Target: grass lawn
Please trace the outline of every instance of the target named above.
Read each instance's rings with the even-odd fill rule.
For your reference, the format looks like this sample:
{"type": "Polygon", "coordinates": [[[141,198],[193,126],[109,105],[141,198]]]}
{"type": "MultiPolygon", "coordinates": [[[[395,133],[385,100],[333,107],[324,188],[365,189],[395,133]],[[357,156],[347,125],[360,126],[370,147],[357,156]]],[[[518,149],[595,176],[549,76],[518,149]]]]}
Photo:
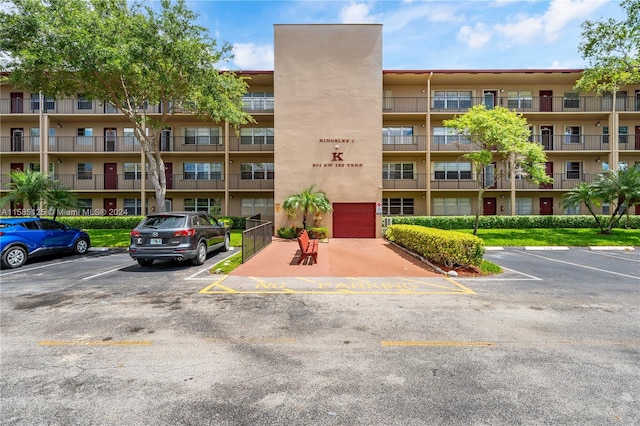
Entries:
{"type": "MultiPolygon", "coordinates": [[[[640,246],[640,230],[634,229],[614,229],[611,235],[600,234],[598,229],[585,229],[564,228],[560,229],[479,229],[477,234],[484,242],[486,246],[611,246],[640,246]]],[[[471,234],[473,230],[460,230],[458,231],[471,234]]]]}
{"type": "MultiPolygon", "coordinates": [[[[89,234],[91,241],[91,246],[96,247],[123,248],[128,248],[130,241],[130,229],[90,229],[85,231],[89,234]]],[[[242,230],[231,230],[231,236],[230,245],[234,247],[242,247],[242,230]]]]}

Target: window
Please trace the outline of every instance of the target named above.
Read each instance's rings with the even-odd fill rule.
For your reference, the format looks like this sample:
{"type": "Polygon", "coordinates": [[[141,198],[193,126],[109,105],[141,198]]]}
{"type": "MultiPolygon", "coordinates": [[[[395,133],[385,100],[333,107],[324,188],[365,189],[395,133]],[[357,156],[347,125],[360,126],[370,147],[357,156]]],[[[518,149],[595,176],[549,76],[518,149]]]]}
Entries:
{"type": "Polygon", "coordinates": [[[435,91],[433,97],[433,109],[456,110],[467,109],[471,107],[471,99],[472,91],[435,91]]]}
{"type": "Polygon", "coordinates": [[[253,93],[248,93],[243,96],[243,110],[264,111],[270,111],[274,109],[274,97],[273,93],[269,92],[251,92],[253,93]]]}
{"type": "Polygon", "coordinates": [[[443,127],[433,127],[433,142],[436,144],[452,144],[459,143],[468,144],[469,140],[463,135],[458,134],[454,129],[443,127]]]}
{"type": "Polygon", "coordinates": [[[577,144],[581,143],[581,127],[579,126],[565,126],[565,142],[563,143],[572,144],[577,144]]]}
{"type": "Polygon", "coordinates": [[[471,179],[472,175],[472,168],[470,162],[434,162],[434,178],[437,179],[458,180],[461,179],[471,179]]]}
{"type": "MultiPolygon", "coordinates": [[[[516,198],[516,215],[533,215],[533,198],[516,198]]],[[[509,205],[510,210],[510,204],[509,205]]]]}
{"type": "Polygon", "coordinates": [[[450,216],[471,215],[471,198],[433,198],[433,214],[440,216],[450,216]]]}
{"type": "Polygon", "coordinates": [[[140,180],[141,178],[141,167],[140,163],[124,163],[123,167],[124,171],[124,176],[125,180],[140,180]]]}
{"type": "Polygon", "coordinates": [[[273,216],[274,208],[273,198],[241,198],[241,209],[240,216],[252,216],[258,214],[269,216],[273,216]]]}
{"type": "Polygon", "coordinates": [[[414,144],[413,135],[413,127],[384,127],[382,130],[383,144],[414,144]]]}
{"type": "Polygon", "coordinates": [[[619,137],[619,142],[620,144],[624,144],[628,143],[628,127],[626,126],[619,126],[619,132],[618,130],[619,137]]]}
{"type": "Polygon", "coordinates": [[[572,162],[570,161],[565,163],[566,177],[566,179],[579,179],[581,178],[582,170],[582,162],[572,162]]]}
{"type": "Polygon", "coordinates": [[[383,180],[396,180],[411,179],[415,179],[414,173],[415,167],[415,163],[389,163],[385,162],[383,165],[382,176],[383,180]]]}
{"type": "Polygon", "coordinates": [[[80,110],[91,110],[93,106],[91,101],[87,99],[86,99],[84,94],[81,93],[77,95],[77,109],[80,110]]]}
{"type": "Polygon", "coordinates": [[[602,213],[603,215],[607,215],[611,214],[610,209],[610,203],[608,202],[603,202],[602,205],[602,213]]]}
{"type": "Polygon", "coordinates": [[[92,163],[78,163],[77,166],[77,179],[82,180],[88,180],[92,179],[92,163]]]}
{"type": "Polygon", "coordinates": [[[241,128],[240,131],[240,138],[241,144],[255,145],[270,144],[274,143],[274,128],[241,128]]]}
{"type": "Polygon", "coordinates": [[[564,214],[567,215],[579,215],[580,213],[580,204],[577,204],[579,205],[568,207],[570,206],[565,207],[564,210],[564,214]]]}
{"type": "Polygon", "coordinates": [[[265,180],[274,178],[274,163],[241,163],[241,179],[248,180],[265,180]]]}
{"type": "Polygon", "coordinates": [[[200,145],[217,145],[221,144],[220,136],[221,134],[221,129],[218,127],[211,128],[185,128],[185,144],[200,145]]]}
{"type": "Polygon", "coordinates": [[[124,213],[127,215],[135,215],[139,216],[142,215],[141,204],[141,200],[139,199],[129,199],[125,198],[124,201],[124,213]]]}
{"type": "Polygon", "coordinates": [[[579,93],[577,92],[565,92],[564,95],[563,100],[563,104],[565,109],[576,109],[580,107],[580,100],[579,93]]]}
{"type": "Polygon", "coordinates": [[[40,141],[40,129],[38,128],[30,128],[30,143],[32,147],[39,147],[40,141]]]}
{"type": "Polygon", "coordinates": [[[137,145],[140,143],[135,135],[135,132],[133,128],[124,128],[123,131],[124,143],[126,144],[133,145],[137,145]]]}
{"type": "Polygon", "coordinates": [[[93,128],[78,128],[77,131],[77,144],[80,145],[92,145],[93,141],[93,128]]]}
{"type": "Polygon", "coordinates": [[[531,91],[508,91],[507,94],[508,98],[507,103],[509,109],[531,109],[533,96],[531,91]]]}
{"type": "Polygon", "coordinates": [[[185,180],[223,180],[222,171],[222,163],[218,162],[213,163],[183,163],[184,171],[183,170],[185,180]]]}
{"type": "Polygon", "coordinates": [[[383,198],[382,203],[382,215],[414,215],[414,198],[383,198]]]}
{"type": "Polygon", "coordinates": [[[79,198],[76,203],[78,210],[79,215],[86,216],[90,216],[93,214],[92,203],[92,199],[87,199],[79,198]]]}
{"type": "Polygon", "coordinates": [[[199,211],[206,212],[215,216],[219,216],[222,211],[222,198],[191,198],[184,200],[184,207],[186,211],[199,211]]]}
{"type": "MultiPolygon", "coordinates": [[[[31,96],[31,111],[35,111],[40,109],[40,94],[38,93],[32,93],[31,96]]],[[[55,101],[53,97],[45,97],[45,107],[44,111],[47,112],[46,111],[55,109],[55,101]]]]}

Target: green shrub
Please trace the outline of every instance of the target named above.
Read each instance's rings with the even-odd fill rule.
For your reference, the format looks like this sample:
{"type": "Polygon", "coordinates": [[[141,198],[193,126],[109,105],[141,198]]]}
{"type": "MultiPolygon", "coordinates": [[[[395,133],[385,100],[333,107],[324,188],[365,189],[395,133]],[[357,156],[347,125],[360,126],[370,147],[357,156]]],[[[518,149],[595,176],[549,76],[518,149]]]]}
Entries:
{"type": "MultiPolygon", "coordinates": [[[[594,218],[589,215],[559,215],[499,216],[479,216],[479,229],[519,229],[542,228],[598,228],[594,218]]],[[[460,229],[473,229],[474,217],[470,216],[392,216],[392,224],[404,224],[451,230],[460,229]]],[[[620,228],[640,229],[640,215],[630,215],[622,218],[618,226],[620,228]]]]}
{"type": "Polygon", "coordinates": [[[74,228],[89,229],[134,229],[143,218],[142,216],[64,216],[62,217],[57,217],[57,221],[74,228]]]}
{"type": "Polygon", "coordinates": [[[308,233],[310,238],[315,239],[324,239],[328,237],[328,228],[324,227],[312,227],[314,228],[309,228],[308,233]]]}
{"type": "Polygon", "coordinates": [[[466,266],[481,266],[483,259],[484,245],[481,239],[475,236],[458,232],[425,227],[416,225],[390,225],[385,234],[385,238],[436,263],[449,267],[466,266]]]}
{"type": "Polygon", "coordinates": [[[282,227],[277,229],[277,233],[278,237],[286,239],[292,239],[297,237],[297,230],[295,226],[292,226],[288,227],[282,227]]]}

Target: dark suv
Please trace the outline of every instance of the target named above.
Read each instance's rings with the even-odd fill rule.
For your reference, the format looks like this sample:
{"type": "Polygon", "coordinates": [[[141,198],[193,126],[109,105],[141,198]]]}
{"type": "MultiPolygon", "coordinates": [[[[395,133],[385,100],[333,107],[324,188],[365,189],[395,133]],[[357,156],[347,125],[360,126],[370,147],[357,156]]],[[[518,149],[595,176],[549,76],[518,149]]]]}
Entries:
{"type": "Polygon", "coordinates": [[[222,222],[210,215],[203,212],[168,212],[148,215],[130,232],[131,242],[129,249],[130,256],[143,266],[150,266],[156,259],[183,260],[190,260],[195,265],[200,265],[204,263],[209,253],[216,250],[228,251],[230,244],[230,235],[229,230],[222,222]]]}

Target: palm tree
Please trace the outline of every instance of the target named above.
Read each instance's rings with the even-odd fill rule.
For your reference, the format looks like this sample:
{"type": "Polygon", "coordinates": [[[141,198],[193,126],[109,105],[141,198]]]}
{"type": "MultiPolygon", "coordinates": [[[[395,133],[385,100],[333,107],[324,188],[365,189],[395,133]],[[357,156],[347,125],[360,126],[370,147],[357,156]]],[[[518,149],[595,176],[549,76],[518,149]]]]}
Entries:
{"type": "Polygon", "coordinates": [[[66,189],[59,186],[58,187],[57,183],[52,186],[48,192],[46,202],[47,200],[47,207],[49,211],[53,208],[53,220],[56,220],[58,212],[58,210],[67,209],[76,207],[76,196],[66,189]]]}
{"type": "Polygon", "coordinates": [[[602,233],[606,232],[599,218],[594,211],[594,207],[597,207],[601,205],[600,200],[595,197],[593,185],[582,183],[581,184],[565,193],[562,197],[561,202],[564,207],[576,207],[583,203],[584,203],[588,210],[595,220],[602,233]]]}
{"type": "Polygon", "coordinates": [[[10,190],[9,194],[0,199],[0,205],[10,201],[17,203],[26,203],[26,208],[34,211],[38,217],[40,212],[37,207],[41,200],[45,199],[51,187],[52,182],[46,173],[30,170],[23,171],[19,170],[13,170],[9,172],[10,178],[10,182],[8,186],[10,190]]]}
{"type": "Polygon", "coordinates": [[[299,193],[290,195],[284,200],[282,205],[284,209],[290,217],[295,217],[296,213],[298,210],[302,211],[303,216],[303,228],[306,229],[306,224],[308,213],[323,212],[321,213],[331,212],[332,210],[331,202],[327,198],[325,192],[319,190],[315,192],[315,184],[308,188],[304,189],[299,193]]]}

